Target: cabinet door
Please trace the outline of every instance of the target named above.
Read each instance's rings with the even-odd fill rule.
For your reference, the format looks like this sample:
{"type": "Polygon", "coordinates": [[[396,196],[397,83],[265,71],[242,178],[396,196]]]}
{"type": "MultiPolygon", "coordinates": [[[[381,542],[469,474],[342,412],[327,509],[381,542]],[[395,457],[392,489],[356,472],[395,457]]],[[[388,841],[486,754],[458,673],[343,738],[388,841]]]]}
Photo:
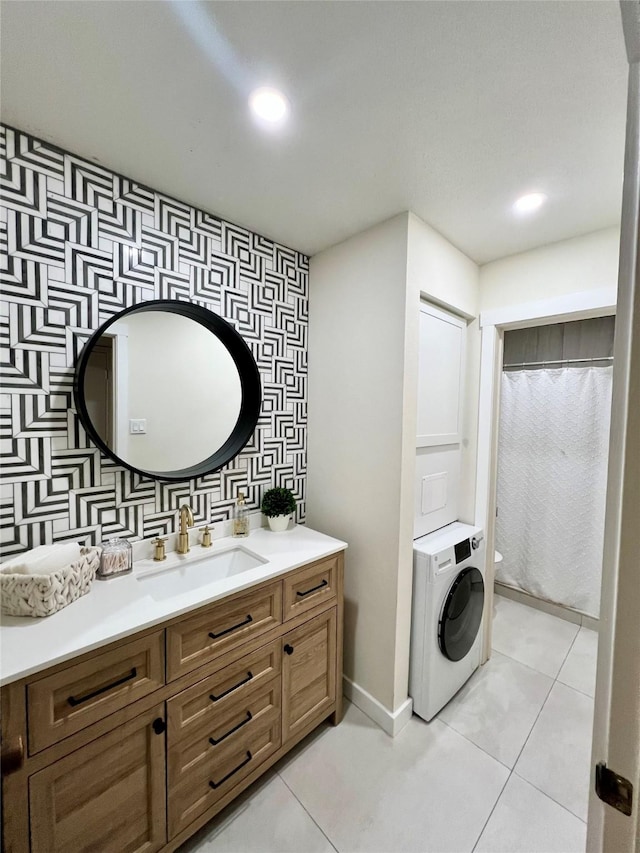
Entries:
{"type": "Polygon", "coordinates": [[[327,715],[336,698],[336,610],[333,608],[283,636],[283,744],[315,720],[320,720],[327,715]]]}
{"type": "Polygon", "coordinates": [[[428,304],[421,302],[420,311],[418,401],[416,447],[458,444],[461,440],[465,355],[466,321],[428,304]]]}
{"type": "Polygon", "coordinates": [[[164,721],[164,705],[159,705],[116,730],[95,740],[30,777],[29,790],[32,853],[80,853],[92,851],[103,853],[151,853],[166,844],[165,739],[164,733],[157,734],[153,725],[154,719],[164,721]]]}

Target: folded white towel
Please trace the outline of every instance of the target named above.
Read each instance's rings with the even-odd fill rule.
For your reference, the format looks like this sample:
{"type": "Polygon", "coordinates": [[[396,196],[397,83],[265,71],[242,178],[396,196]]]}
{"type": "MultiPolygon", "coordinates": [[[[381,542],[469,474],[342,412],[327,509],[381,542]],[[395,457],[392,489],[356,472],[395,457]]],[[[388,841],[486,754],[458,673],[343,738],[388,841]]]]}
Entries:
{"type": "Polygon", "coordinates": [[[54,572],[80,559],[81,555],[79,542],[39,546],[1,564],[0,569],[3,573],[42,575],[54,572]]]}

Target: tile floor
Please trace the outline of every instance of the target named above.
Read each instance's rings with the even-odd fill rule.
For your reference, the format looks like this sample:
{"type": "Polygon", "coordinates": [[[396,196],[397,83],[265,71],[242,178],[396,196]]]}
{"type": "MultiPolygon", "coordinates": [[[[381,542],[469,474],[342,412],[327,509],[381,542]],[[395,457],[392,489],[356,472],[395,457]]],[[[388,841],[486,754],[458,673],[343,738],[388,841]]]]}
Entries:
{"type": "Polygon", "coordinates": [[[494,654],[430,725],[416,717],[392,740],[353,705],[348,705],[343,723],[336,728],[323,725],[182,848],[179,853],[375,853],[473,853],[583,853],[585,845],[597,635],[588,630],[497,595],[494,622],[494,654]]]}

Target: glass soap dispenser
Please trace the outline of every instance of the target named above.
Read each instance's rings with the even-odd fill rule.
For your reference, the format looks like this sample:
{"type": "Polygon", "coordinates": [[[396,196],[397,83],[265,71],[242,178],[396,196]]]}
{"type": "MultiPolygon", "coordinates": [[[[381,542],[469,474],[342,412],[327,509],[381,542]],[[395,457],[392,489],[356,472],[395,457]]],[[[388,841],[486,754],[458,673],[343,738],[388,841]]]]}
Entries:
{"type": "Polygon", "coordinates": [[[244,538],[249,536],[249,518],[247,509],[245,503],[244,493],[239,491],[237,502],[234,508],[232,530],[233,537],[238,538],[244,538]]]}

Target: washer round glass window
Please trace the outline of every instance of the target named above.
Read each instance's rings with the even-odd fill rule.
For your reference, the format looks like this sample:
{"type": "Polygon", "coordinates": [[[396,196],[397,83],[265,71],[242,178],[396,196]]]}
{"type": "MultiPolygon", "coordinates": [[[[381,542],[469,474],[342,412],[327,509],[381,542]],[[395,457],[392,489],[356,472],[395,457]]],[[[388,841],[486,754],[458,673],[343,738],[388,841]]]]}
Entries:
{"type": "Polygon", "coordinates": [[[476,639],[481,622],[484,603],[484,581],[478,568],[470,567],[461,571],[453,583],[447,595],[438,627],[438,638],[441,651],[450,661],[458,661],[465,657],[471,649],[476,639]]]}
{"type": "Polygon", "coordinates": [[[118,463],[144,476],[167,481],[185,480],[217,470],[237,455],[250,439],[258,420],[261,402],[261,387],[258,369],[249,347],[232,326],[216,314],[197,305],[179,301],[157,300],[123,310],[97,330],[84,347],[76,368],[74,392],[79,417],[88,434],[103,452],[118,463]]]}

